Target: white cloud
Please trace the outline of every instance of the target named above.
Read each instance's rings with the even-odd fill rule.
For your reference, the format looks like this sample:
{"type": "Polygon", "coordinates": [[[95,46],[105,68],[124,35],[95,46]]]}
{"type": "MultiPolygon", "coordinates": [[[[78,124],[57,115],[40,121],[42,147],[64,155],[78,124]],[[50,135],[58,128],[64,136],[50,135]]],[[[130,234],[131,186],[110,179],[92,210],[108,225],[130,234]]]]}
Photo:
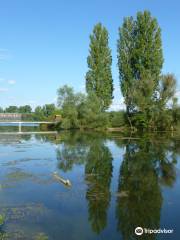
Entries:
{"type": "Polygon", "coordinates": [[[117,111],[125,109],[125,105],[123,104],[111,104],[110,108],[108,109],[111,111],[117,111]]]}
{"type": "Polygon", "coordinates": [[[8,88],[0,88],[0,92],[7,92],[8,90],[8,88]]]}
{"type": "Polygon", "coordinates": [[[113,102],[110,107],[109,110],[112,111],[117,111],[125,109],[124,99],[122,98],[118,101],[113,101],[113,102]]]}
{"type": "Polygon", "coordinates": [[[8,84],[13,85],[17,82],[14,80],[8,80],[8,84]]]}

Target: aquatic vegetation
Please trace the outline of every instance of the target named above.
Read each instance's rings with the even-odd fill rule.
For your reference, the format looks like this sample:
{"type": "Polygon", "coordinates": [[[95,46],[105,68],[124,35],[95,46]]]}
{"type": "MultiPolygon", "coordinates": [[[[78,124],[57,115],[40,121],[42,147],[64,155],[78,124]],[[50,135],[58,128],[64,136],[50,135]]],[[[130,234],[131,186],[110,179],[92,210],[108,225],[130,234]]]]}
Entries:
{"type": "Polygon", "coordinates": [[[7,177],[8,178],[16,181],[20,180],[24,180],[24,179],[32,177],[32,174],[28,173],[18,169],[18,170],[15,171],[8,174],[7,177]]]}
{"type": "Polygon", "coordinates": [[[16,166],[21,164],[24,163],[32,161],[37,161],[38,159],[39,158],[34,158],[26,157],[28,158],[24,158],[15,160],[7,161],[3,163],[3,166],[16,166]]]}
{"type": "Polygon", "coordinates": [[[2,181],[1,179],[0,187],[0,191],[4,190],[2,189],[12,188],[16,187],[17,183],[23,181],[29,180],[37,184],[45,185],[52,184],[53,182],[53,180],[50,174],[48,177],[46,174],[38,174],[38,175],[27,172],[24,171],[19,169],[15,168],[16,170],[9,173],[5,175],[5,177],[2,181]]]}
{"type": "Polygon", "coordinates": [[[4,224],[5,220],[5,216],[1,214],[0,215],[0,226],[2,226],[4,224]]]}
{"type": "Polygon", "coordinates": [[[35,238],[35,240],[48,240],[48,236],[43,233],[39,233],[35,238]]]}
{"type": "Polygon", "coordinates": [[[3,232],[0,232],[0,239],[3,240],[7,240],[8,238],[8,237],[7,233],[3,232]]]}
{"type": "Polygon", "coordinates": [[[10,240],[14,239],[12,240],[19,239],[23,239],[23,240],[27,239],[26,236],[26,235],[23,231],[17,230],[18,231],[9,232],[1,231],[0,234],[0,240],[10,240]]]}
{"type": "Polygon", "coordinates": [[[18,206],[12,207],[14,206],[0,208],[1,212],[5,215],[6,215],[7,221],[20,220],[31,217],[37,217],[41,216],[47,212],[47,211],[46,207],[43,204],[39,203],[41,204],[30,203],[32,204],[27,204],[22,206],[18,206]]]}

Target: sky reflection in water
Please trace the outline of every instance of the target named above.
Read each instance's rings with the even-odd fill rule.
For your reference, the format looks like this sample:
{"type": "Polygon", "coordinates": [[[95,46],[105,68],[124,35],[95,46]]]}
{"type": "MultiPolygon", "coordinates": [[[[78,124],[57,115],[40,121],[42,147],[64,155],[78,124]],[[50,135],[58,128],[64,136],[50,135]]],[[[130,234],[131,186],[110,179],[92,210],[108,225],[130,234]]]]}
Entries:
{"type": "Polygon", "coordinates": [[[58,135],[0,135],[0,213],[6,215],[6,223],[1,227],[0,235],[10,239],[42,239],[90,240],[95,239],[111,240],[122,239],[180,239],[179,223],[180,215],[179,201],[180,197],[180,141],[178,137],[163,136],[142,137],[138,139],[124,139],[118,134],[109,135],[99,133],[63,132],[58,135]],[[154,229],[163,228],[174,229],[174,233],[168,236],[163,234],[155,235],[143,235],[139,237],[134,234],[134,229],[138,226],[154,229]],[[55,171],[62,177],[71,181],[72,187],[66,187],[52,175],[55,171]]]}

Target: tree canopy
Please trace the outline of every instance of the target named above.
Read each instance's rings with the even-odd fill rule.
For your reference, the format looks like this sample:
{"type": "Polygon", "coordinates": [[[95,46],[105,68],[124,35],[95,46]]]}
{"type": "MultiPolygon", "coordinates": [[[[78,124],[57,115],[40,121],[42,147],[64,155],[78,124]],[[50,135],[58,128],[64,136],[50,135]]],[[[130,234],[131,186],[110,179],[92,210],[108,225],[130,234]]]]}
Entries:
{"type": "Polygon", "coordinates": [[[113,95],[113,81],[112,77],[111,68],[112,62],[111,51],[108,45],[109,39],[108,32],[106,28],[100,23],[98,23],[98,24],[94,26],[93,32],[90,36],[89,57],[88,55],[87,61],[89,70],[88,71],[86,75],[86,87],[87,93],[94,93],[101,101],[101,105],[103,110],[107,109],[110,105],[112,101],[113,95]]]}
{"type": "MultiPolygon", "coordinates": [[[[164,119],[167,119],[166,115],[170,114],[168,110],[168,103],[173,99],[175,92],[176,78],[171,74],[162,75],[163,57],[161,34],[161,30],[156,19],[147,11],[142,12],[138,12],[136,18],[130,17],[125,17],[122,27],[119,28],[119,37],[117,46],[118,64],[121,91],[126,105],[127,116],[131,127],[134,125],[141,128],[148,128],[165,127],[157,125],[164,119]],[[162,113],[157,114],[158,111],[162,113]]],[[[170,117],[167,121],[170,122],[170,117]]]]}

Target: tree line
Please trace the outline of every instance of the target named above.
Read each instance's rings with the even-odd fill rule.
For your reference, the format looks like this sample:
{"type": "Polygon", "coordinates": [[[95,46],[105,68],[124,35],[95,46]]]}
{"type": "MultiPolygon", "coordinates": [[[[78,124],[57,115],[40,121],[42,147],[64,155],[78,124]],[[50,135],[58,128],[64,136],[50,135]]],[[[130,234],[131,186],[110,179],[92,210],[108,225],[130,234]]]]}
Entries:
{"type": "Polygon", "coordinates": [[[59,109],[54,105],[56,104],[46,104],[42,106],[38,106],[33,110],[30,105],[19,106],[11,106],[4,108],[4,109],[0,107],[0,113],[18,113],[22,114],[22,118],[25,120],[40,120],[38,121],[44,120],[51,119],[55,116],[53,115],[59,114],[59,109]]]}

